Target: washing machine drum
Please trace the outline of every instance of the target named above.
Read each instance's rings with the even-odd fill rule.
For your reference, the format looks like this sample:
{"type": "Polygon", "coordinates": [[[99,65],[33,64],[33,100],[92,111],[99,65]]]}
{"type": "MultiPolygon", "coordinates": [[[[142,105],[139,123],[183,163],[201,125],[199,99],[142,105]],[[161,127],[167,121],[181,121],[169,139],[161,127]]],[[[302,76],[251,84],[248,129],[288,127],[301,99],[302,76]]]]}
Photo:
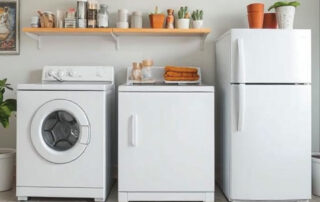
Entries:
{"type": "Polygon", "coordinates": [[[71,101],[65,100],[53,100],[41,106],[35,113],[31,123],[31,137],[32,143],[39,155],[50,162],[60,164],[68,163],[77,159],[82,155],[90,142],[90,125],[85,113],[78,105],[71,101]]]}

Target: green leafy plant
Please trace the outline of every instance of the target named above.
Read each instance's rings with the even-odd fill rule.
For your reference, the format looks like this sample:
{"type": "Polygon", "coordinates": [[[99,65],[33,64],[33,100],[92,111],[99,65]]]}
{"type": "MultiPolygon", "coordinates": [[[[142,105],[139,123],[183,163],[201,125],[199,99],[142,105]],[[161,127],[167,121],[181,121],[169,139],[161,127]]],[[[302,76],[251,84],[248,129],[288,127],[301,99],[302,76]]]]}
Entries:
{"type": "Polygon", "coordinates": [[[289,1],[279,1],[281,2],[277,2],[271,6],[268,10],[269,11],[273,9],[275,9],[279,7],[288,6],[292,6],[296,7],[300,6],[300,3],[297,1],[287,2],[289,1]]]}
{"type": "Polygon", "coordinates": [[[203,16],[204,14],[203,10],[195,10],[197,11],[193,11],[192,16],[193,21],[202,20],[203,20],[203,16]]]}
{"type": "Polygon", "coordinates": [[[12,113],[16,111],[16,100],[14,99],[10,99],[4,100],[4,94],[7,88],[9,90],[13,90],[11,87],[11,85],[7,83],[7,79],[2,79],[4,80],[0,80],[0,122],[4,128],[7,128],[9,125],[9,118],[11,117],[12,113]]]}
{"type": "Polygon", "coordinates": [[[178,12],[178,18],[181,19],[189,19],[190,17],[190,15],[188,11],[188,7],[186,5],[185,7],[181,7],[179,11],[178,12]]]}

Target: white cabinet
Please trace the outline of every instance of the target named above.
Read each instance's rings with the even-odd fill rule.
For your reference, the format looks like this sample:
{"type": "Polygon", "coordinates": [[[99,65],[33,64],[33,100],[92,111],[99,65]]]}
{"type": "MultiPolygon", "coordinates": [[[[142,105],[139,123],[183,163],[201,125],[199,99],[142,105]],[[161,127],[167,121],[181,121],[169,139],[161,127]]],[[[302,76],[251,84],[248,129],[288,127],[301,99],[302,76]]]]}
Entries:
{"type": "Polygon", "coordinates": [[[202,200],[206,201],[207,196],[208,201],[213,200],[214,186],[214,93],[198,92],[119,92],[119,135],[118,139],[119,153],[119,201],[140,200],[202,200]]]}

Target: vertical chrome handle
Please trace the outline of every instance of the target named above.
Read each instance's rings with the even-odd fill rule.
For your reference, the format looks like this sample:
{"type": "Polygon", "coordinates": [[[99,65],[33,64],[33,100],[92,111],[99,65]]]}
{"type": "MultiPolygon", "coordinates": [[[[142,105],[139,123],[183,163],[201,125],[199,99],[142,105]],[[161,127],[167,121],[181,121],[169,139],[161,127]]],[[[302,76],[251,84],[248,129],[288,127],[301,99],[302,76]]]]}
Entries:
{"type": "Polygon", "coordinates": [[[138,125],[137,127],[138,123],[138,118],[136,114],[133,114],[131,117],[131,145],[135,147],[136,145],[137,147],[137,139],[138,125]]]}
{"type": "Polygon", "coordinates": [[[245,63],[246,65],[245,56],[244,43],[243,39],[239,39],[237,40],[238,44],[238,75],[238,83],[245,83],[246,81],[246,70],[245,63]]]}
{"type": "Polygon", "coordinates": [[[241,132],[243,130],[245,123],[245,116],[246,98],[246,85],[244,84],[239,84],[239,96],[238,105],[239,103],[238,110],[238,132],[241,132]]]}

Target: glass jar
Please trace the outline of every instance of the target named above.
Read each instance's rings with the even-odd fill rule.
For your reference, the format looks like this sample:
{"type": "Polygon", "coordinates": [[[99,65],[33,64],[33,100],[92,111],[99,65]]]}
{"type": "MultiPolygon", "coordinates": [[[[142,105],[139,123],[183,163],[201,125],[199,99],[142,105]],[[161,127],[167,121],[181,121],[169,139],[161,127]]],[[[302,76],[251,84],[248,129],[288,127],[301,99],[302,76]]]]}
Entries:
{"type": "Polygon", "coordinates": [[[151,60],[143,60],[142,65],[143,66],[142,69],[142,77],[143,81],[148,81],[152,80],[152,72],[151,68],[153,65],[153,61],[151,60]]]}
{"type": "Polygon", "coordinates": [[[97,2],[93,0],[89,1],[88,2],[88,11],[87,15],[88,19],[88,28],[97,28],[97,15],[98,7],[97,9],[98,5],[97,2]]]}
{"type": "Polygon", "coordinates": [[[108,6],[106,4],[102,4],[101,3],[100,8],[98,15],[98,27],[101,28],[107,28],[109,25],[109,17],[108,6]]]}
{"type": "Polygon", "coordinates": [[[141,72],[142,64],[140,63],[133,63],[132,76],[132,78],[131,79],[135,81],[141,81],[142,79],[142,70],[141,72]]]}

